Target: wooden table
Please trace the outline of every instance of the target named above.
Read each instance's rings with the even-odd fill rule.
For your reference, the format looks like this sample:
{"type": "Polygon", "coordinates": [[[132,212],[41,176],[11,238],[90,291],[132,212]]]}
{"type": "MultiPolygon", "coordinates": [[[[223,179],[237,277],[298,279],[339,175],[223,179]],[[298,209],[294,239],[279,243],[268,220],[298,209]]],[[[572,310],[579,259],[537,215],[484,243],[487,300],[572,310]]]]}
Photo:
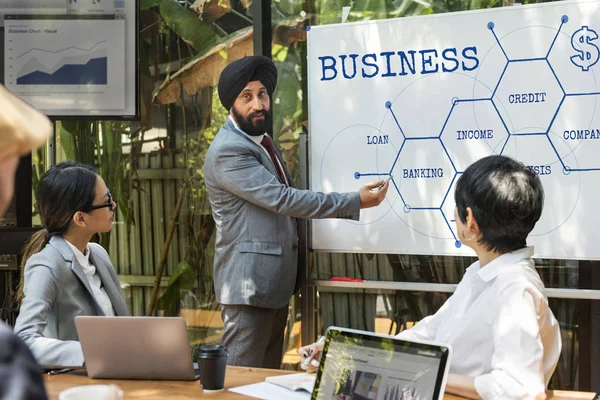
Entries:
{"type": "MultiPolygon", "coordinates": [[[[112,383],[120,387],[124,393],[124,400],[135,400],[139,399],[150,400],[181,400],[205,398],[224,400],[233,400],[242,399],[247,397],[226,390],[220,393],[203,394],[199,381],[154,381],[132,380],[92,379],[87,377],[84,372],[55,375],[44,375],[46,387],[50,400],[58,400],[58,394],[65,389],[78,385],[97,384],[107,384],[112,383]]],[[[264,381],[267,376],[279,375],[297,372],[291,371],[238,367],[227,367],[225,385],[226,389],[264,381]]]]}
{"type": "MultiPolygon", "coordinates": [[[[91,379],[81,373],[71,373],[59,375],[45,375],[46,386],[50,400],[58,400],[58,396],[61,391],[74,386],[92,384],[104,384],[113,383],[119,386],[124,392],[124,400],[136,400],[140,399],[149,400],[185,400],[203,398],[226,400],[238,400],[246,397],[226,390],[220,393],[203,394],[199,381],[147,381],[125,380],[101,380],[91,379]]],[[[237,367],[228,367],[226,375],[225,389],[264,381],[267,376],[280,375],[297,372],[279,370],[237,367]]],[[[586,399],[590,400],[594,398],[594,393],[553,391],[548,391],[548,400],[586,399]]],[[[446,394],[443,400],[461,400],[461,397],[446,394]]]]}

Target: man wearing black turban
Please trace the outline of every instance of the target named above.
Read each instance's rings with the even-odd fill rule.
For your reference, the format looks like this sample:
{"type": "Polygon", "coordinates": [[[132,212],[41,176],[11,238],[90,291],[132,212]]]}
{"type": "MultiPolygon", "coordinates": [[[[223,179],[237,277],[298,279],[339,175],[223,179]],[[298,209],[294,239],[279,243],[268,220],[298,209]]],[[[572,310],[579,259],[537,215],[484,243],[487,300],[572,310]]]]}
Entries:
{"type": "Polygon", "coordinates": [[[266,132],[271,120],[271,100],[276,86],[277,71],[272,61],[265,56],[251,56],[232,62],[223,70],[218,83],[218,93],[222,104],[230,112],[227,120],[214,139],[206,155],[204,167],[205,181],[214,218],[217,227],[214,263],[214,284],[217,300],[222,306],[222,316],[224,323],[223,343],[229,352],[228,363],[232,365],[273,368],[279,368],[281,363],[284,332],[287,320],[289,299],[297,289],[302,276],[298,272],[298,249],[297,218],[341,218],[359,220],[360,209],[379,205],[385,197],[388,186],[387,182],[378,190],[381,181],[366,185],[354,193],[319,193],[294,188],[292,178],[279,152],[266,132]]]}
{"type": "Polygon", "coordinates": [[[274,64],[269,58],[262,56],[254,56],[252,57],[245,57],[228,65],[222,72],[218,84],[218,92],[222,105],[229,111],[232,107],[236,99],[248,82],[258,81],[262,83],[271,96],[275,89],[277,81],[277,71],[274,64]]]}

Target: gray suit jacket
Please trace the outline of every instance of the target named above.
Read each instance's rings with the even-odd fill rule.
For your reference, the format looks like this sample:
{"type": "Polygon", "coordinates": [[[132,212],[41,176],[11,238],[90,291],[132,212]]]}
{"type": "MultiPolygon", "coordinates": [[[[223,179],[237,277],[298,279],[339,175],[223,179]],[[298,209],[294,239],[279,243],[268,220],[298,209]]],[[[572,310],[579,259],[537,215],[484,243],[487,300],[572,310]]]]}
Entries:
{"type": "MultiPolygon", "coordinates": [[[[337,193],[320,193],[288,187],[279,182],[276,170],[269,156],[253,141],[235,128],[234,124],[228,119],[211,144],[205,158],[204,176],[217,230],[214,265],[214,283],[218,303],[230,305],[248,305],[266,308],[281,308],[288,302],[294,291],[298,266],[297,218],[334,218],[359,219],[360,201],[358,192],[341,194],[337,193]]],[[[280,155],[278,155],[290,183],[292,178],[280,155]]]]}
{"type": "MultiPolygon", "coordinates": [[[[25,267],[24,290],[24,298],[15,326],[15,333],[29,346],[40,365],[65,366],[82,366],[84,361],[73,317],[80,315],[105,315],[92,292],[91,288],[82,268],[70,247],[62,237],[54,236],[44,248],[28,260],[25,267]]],[[[116,315],[121,316],[128,314],[118,279],[107,253],[102,247],[94,243],[89,243],[90,261],[95,267],[105,290],[112,303],[116,315]]]]}

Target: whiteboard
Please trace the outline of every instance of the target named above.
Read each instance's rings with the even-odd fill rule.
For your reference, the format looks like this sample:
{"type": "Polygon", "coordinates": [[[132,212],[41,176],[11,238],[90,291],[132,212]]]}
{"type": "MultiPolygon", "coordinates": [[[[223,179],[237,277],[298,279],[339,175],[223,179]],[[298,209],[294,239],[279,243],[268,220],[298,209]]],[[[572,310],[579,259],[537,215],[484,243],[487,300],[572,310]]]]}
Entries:
{"type": "Polygon", "coordinates": [[[480,157],[499,153],[518,159],[541,177],[546,197],[543,215],[528,240],[539,257],[574,259],[600,259],[600,247],[594,238],[600,234],[600,217],[596,202],[600,193],[600,69],[600,1],[588,1],[570,1],[438,15],[310,27],[308,33],[309,159],[311,190],[327,192],[349,192],[358,190],[363,184],[392,175],[392,184],[385,201],[377,208],[361,210],[360,221],[330,219],[312,221],[312,248],[316,250],[358,252],[457,255],[473,253],[459,242],[454,220],[454,185],[465,168],[480,157]]]}

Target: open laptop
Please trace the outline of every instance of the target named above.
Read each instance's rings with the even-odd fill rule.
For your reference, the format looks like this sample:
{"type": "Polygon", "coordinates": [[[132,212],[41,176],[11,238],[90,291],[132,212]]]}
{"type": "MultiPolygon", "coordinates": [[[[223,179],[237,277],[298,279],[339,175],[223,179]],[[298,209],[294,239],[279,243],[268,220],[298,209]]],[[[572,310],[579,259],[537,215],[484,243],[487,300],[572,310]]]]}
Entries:
{"type": "Polygon", "coordinates": [[[197,378],[194,368],[185,320],[178,317],[116,317],[94,316],[76,316],[75,323],[84,356],[86,370],[89,377],[94,378],[162,380],[193,380],[197,378]]]}
{"type": "Polygon", "coordinates": [[[327,332],[325,344],[311,399],[350,399],[354,400],[391,399],[415,400],[420,399],[443,399],[445,385],[449,369],[451,356],[451,347],[439,344],[405,341],[391,336],[330,326],[327,332]]]}

